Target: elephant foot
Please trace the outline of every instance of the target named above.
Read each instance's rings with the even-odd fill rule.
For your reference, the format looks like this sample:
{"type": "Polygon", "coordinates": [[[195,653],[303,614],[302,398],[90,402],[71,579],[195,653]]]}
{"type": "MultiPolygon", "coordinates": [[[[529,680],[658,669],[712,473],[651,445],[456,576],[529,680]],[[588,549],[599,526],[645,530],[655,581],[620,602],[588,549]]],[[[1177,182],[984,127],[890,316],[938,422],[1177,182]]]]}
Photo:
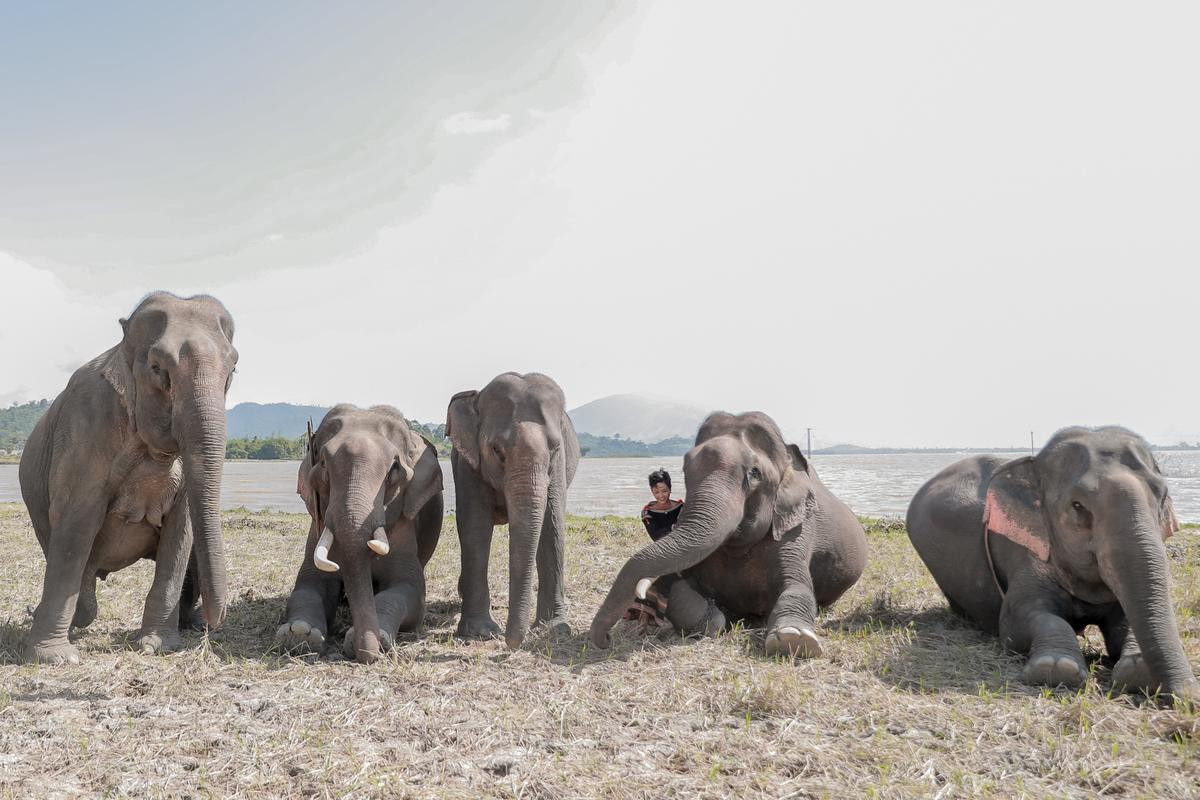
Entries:
{"type": "Polygon", "coordinates": [[[133,648],[145,654],[163,654],[175,652],[181,649],[183,645],[182,638],[177,630],[150,630],[148,631],[139,631],[133,640],[133,648]]]}
{"type": "Polygon", "coordinates": [[[324,631],[304,620],[297,620],[286,622],[277,629],[275,636],[275,644],[287,653],[300,653],[309,652],[319,654],[323,651],[326,639],[324,631]]]}
{"type": "Polygon", "coordinates": [[[78,598],[71,624],[73,628],[83,629],[88,627],[96,619],[98,612],[98,605],[95,595],[85,595],[81,594],[78,598]]]}
{"type": "Polygon", "coordinates": [[[80,655],[76,647],[68,642],[37,644],[26,642],[22,648],[21,657],[24,662],[53,665],[62,664],[79,664],[81,660],[80,655]]]}
{"type": "Polygon", "coordinates": [[[1022,680],[1025,684],[1054,686],[1061,685],[1071,688],[1078,688],[1084,684],[1088,674],[1080,658],[1070,655],[1058,655],[1051,653],[1043,653],[1030,658],[1022,673],[1022,680]]]}
{"type": "Polygon", "coordinates": [[[1159,688],[1159,682],[1154,679],[1148,664],[1140,652],[1126,653],[1121,657],[1113,668],[1111,676],[1113,689],[1117,691],[1136,692],[1143,692],[1147,694],[1154,694],[1159,688]]]}
{"type": "Polygon", "coordinates": [[[361,663],[368,664],[373,663],[380,658],[384,650],[390,650],[394,645],[394,638],[381,631],[378,636],[373,635],[368,631],[364,636],[364,642],[360,644],[356,640],[355,628],[351,626],[346,632],[343,642],[343,654],[348,658],[357,660],[361,663]]]}
{"type": "Polygon", "coordinates": [[[456,636],[465,639],[489,639],[501,637],[501,628],[488,614],[480,616],[471,616],[463,615],[456,630],[456,636]]]}
{"type": "Polygon", "coordinates": [[[820,657],[824,652],[819,638],[810,628],[781,627],[769,633],[766,638],[765,645],[766,654],[770,656],[785,655],[791,658],[813,658],[820,657]]]}
{"type": "Polygon", "coordinates": [[[202,603],[198,600],[193,604],[186,606],[181,602],[179,618],[179,630],[201,631],[205,629],[206,623],[203,612],[202,603]]]}
{"type": "Polygon", "coordinates": [[[563,640],[571,637],[571,628],[564,618],[559,617],[550,619],[545,622],[546,629],[551,638],[555,640],[563,640]]]}

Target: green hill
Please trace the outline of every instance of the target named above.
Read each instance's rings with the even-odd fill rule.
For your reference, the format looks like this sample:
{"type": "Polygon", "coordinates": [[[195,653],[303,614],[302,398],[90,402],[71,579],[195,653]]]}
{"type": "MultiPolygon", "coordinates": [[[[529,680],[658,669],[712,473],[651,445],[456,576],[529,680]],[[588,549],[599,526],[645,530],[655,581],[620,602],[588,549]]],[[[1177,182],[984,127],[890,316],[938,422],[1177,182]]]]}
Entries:
{"type": "Polygon", "coordinates": [[[7,408],[0,408],[0,451],[18,451],[23,449],[25,442],[37,421],[49,407],[52,401],[45,399],[21,404],[13,404],[7,408]]]}

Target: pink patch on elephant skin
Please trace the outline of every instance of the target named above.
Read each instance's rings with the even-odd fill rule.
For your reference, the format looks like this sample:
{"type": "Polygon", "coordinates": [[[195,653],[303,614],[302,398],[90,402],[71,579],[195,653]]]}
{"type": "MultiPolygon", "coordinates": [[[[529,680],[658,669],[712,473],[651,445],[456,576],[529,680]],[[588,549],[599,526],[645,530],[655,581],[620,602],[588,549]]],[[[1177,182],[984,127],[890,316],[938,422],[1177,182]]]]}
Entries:
{"type": "Polygon", "coordinates": [[[1049,544],[1039,538],[1011,518],[996,497],[994,491],[989,490],[987,494],[984,521],[985,526],[993,533],[1004,537],[1025,548],[1043,561],[1049,561],[1049,544]]]}

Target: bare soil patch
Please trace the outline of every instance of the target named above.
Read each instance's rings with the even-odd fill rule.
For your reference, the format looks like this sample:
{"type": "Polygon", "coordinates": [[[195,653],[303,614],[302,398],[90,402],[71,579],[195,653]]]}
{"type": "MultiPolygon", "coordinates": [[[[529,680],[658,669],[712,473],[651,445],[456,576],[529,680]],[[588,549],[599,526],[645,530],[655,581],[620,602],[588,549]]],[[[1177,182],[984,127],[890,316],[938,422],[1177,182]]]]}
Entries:
{"type": "MultiPolygon", "coordinates": [[[[226,626],[210,636],[187,634],[185,651],[161,658],[127,650],[152,575],[149,562],[111,576],[99,589],[100,617],[78,640],[85,664],[52,668],[16,664],[17,647],[40,595],[44,562],[22,505],[0,505],[0,546],[6,557],[0,593],[0,796],[383,797],[1023,797],[1193,797],[1200,791],[1200,715],[1110,694],[1098,633],[1086,637],[1085,646],[1094,656],[1093,679],[1078,693],[1021,685],[1019,660],[952,615],[897,523],[870,524],[871,561],[862,581],[821,619],[829,656],[797,665],[761,656],[761,631],[739,629],[717,640],[645,639],[615,634],[613,650],[597,653],[586,645],[587,625],[624,558],[646,540],[636,519],[570,518],[567,582],[574,636],[556,643],[535,629],[520,652],[509,653],[500,642],[456,642],[458,545],[452,516],[428,570],[429,606],[425,629],[376,665],[360,666],[331,652],[322,658],[281,656],[271,646],[302,553],[306,516],[233,511],[225,513],[232,605],[226,626]]],[[[1200,665],[1200,534],[1191,527],[1170,541],[1177,612],[1193,667],[1200,665]]],[[[494,615],[502,621],[507,597],[507,535],[497,532],[491,571],[494,615]]]]}

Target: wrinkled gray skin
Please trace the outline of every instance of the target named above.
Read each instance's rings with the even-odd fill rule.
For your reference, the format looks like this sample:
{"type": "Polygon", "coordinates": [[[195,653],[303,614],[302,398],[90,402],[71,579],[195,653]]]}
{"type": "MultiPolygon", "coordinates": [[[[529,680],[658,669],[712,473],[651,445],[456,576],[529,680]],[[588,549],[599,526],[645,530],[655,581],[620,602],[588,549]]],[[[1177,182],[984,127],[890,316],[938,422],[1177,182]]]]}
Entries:
{"type": "Polygon", "coordinates": [[[459,587],[463,602],[458,636],[470,638],[487,638],[499,635],[499,627],[491,617],[488,578],[488,561],[494,525],[509,523],[510,536],[509,559],[510,595],[505,637],[509,648],[518,648],[533,622],[546,623],[557,636],[570,633],[565,619],[564,570],[565,504],[567,489],[575,473],[580,455],[577,437],[565,410],[564,396],[558,385],[546,375],[505,373],[496,377],[483,390],[460,392],[449,403],[446,432],[454,445],[451,458],[455,484],[457,521],[463,559],[459,587]],[[533,576],[535,561],[538,580],[536,615],[533,606],[533,576]]]}
{"type": "Polygon", "coordinates": [[[134,644],[145,651],[164,652],[179,649],[180,595],[193,543],[206,623],[214,629],[224,620],[226,601],[226,570],[219,512],[219,494],[226,444],[225,396],[237,361],[231,316],[220,302],[206,295],[183,299],[162,292],[148,295],[122,324],[123,341],[76,371],[67,386],[36,425],[23,452],[19,473],[23,497],[47,562],[43,592],[21,654],[27,661],[77,663],[80,655],[68,638],[69,627],[86,627],[96,617],[95,580],[144,558],[156,559],[155,574],[134,644]]]}
{"type": "Polygon", "coordinates": [[[298,488],[312,518],[304,556],[287,607],[286,620],[276,633],[276,640],[284,649],[322,651],[343,591],[349,603],[353,623],[343,641],[344,654],[366,664],[374,661],[394,643],[397,631],[413,631],[423,622],[425,607],[424,567],[432,556],[439,538],[443,515],[442,474],[434,446],[409,428],[400,412],[389,406],[375,406],[365,410],[344,403],[329,410],[314,435],[313,447],[299,467],[298,488]],[[328,558],[341,568],[335,572],[320,571],[313,558],[322,530],[327,527],[334,537],[328,558]],[[367,543],[380,526],[386,533],[390,549],[384,556],[373,552],[367,543]]]}
{"type": "Polygon", "coordinates": [[[1099,625],[1110,658],[1114,660],[1113,681],[1117,686],[1196,699],[1200,692],[1182,646],[1171,603],[1168,564],[1164,540],[1178,528],[1162,473],[1143,438],[1117,426],[1094,429],[1074,427],[1059,431],[1036,456],[1007,461],[989,456],[972,457],[951,465],[926,483],[912,499],[907,516],[909,537],[954,610],[1000,638],[1006,647],[1029,656],[1023,675],[1026,683],[1077,686],[1085,681],[1088,669],[1075,636],[1088,624],[1099,625]],[[983,533],[985,515],[990,532],[987,541],[1004,596],[997,587],[987,561],[983,533]]]}
{"type": "Polygon", "coordinates": [[[699,429],[694,447],[685,456],[686,503],[673,532],[642,549],[625,563],[592,623],[591,638],[596,647],[609,647],[609,631],[630,605],[639,581],[681,571],[685,579],[673,581],[668,598],[668,619],[683,632],[715,634],[724,627],[726,614],[738,618],[766,618],[766,652],[812,657],[822,654],[820,641],[814,631],[818,608],[830,605],[858,580],[865,566],[867,553],[865,531],[848,507],[830,493],[797,447],[786,443],[772,418],[757,411],[736,416],[721,412],[710,415],[699,429]]]}

